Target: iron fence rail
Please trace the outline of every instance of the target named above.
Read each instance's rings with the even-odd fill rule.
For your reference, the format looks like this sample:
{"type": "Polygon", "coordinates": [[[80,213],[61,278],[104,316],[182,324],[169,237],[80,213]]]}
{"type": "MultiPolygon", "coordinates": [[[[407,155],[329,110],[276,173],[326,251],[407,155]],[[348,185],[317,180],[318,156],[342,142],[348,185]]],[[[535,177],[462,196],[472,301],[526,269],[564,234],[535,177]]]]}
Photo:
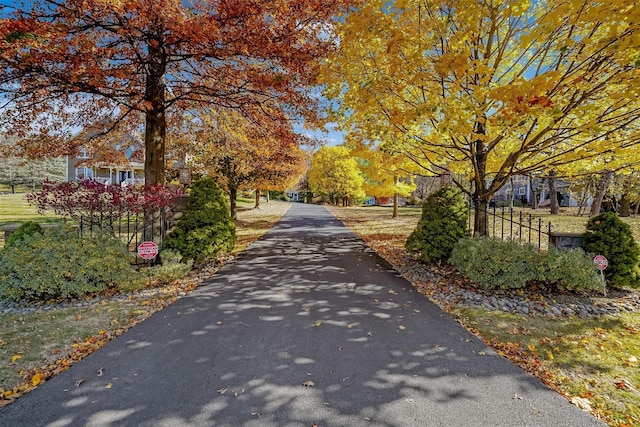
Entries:
{"type": "MultiPolygon", "coordinates": [[[[537,246],[539,250],[548,248],[552,230],[551,222],[546,222],[530,213],[526,214],[522,211],[517,212],[512,208],[504,207],[498,208],[494,207],[485,209],[484,213],[488,218],[487,230],[489,237],[498,238],[502,240],[514,240],[523,243],[533,244],[537,246]]],[[[469,230],[473,233],[474,216],[476,211],[474,207],[470,207],[469,218],[469,230]]]]}

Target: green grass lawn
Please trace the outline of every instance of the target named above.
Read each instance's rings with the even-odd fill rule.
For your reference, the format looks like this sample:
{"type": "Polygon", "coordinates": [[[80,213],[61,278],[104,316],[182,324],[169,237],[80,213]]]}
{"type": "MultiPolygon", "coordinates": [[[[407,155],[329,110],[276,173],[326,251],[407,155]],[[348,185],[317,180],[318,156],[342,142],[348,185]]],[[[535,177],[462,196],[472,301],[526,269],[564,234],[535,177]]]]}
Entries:
{"type": "Polygon", "coordinates": [[[61,222],[60,216],[49,213],[42,215],[38,214],[35,207],[28,204],[25,197],[27,193],[17,193],[15,194],[0,194],[0,227],[10,224],[18,224],[30,221],[35,221],[41,223],[61,222]]]}
{"type": "Polygon", "coordinates": [[[25,197],[27,193],[16,193],[14,194],[0,194],[0,248],[4,246],[4,232],[1,228],[12,225],[18,225],[30,221],[34,221],[41,224],[62,223],[61,217],[55,214],[47,213],[44,215],[38,214],[35,207],[28,204],[25,197]]]}

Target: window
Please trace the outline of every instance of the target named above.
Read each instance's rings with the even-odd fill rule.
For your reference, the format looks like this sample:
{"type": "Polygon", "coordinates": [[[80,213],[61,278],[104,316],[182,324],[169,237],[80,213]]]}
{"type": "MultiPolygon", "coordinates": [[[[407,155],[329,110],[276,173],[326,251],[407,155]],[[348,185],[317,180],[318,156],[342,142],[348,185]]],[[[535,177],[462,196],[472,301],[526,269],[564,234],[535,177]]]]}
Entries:
{"type": "Polygon", "coordinates": [[[89,179],[93,178],[94,174],[93,169],[85,166],[80,166],[82,167],[76,167],[75,170],[76,180],[89,179]]]}
{"type": "Polygon", "coordinates": [[[78,158],[85,159],[89,158],[89,154],[86,148],[85,147],[81,147],[79,150],[78,154],[78,158]]]}
{"type": "Polygon", "coordinates": [[[518,191],[518,195],[522,196],[526,195],[526,188],[524,187],[520,187],[518,191]]]}

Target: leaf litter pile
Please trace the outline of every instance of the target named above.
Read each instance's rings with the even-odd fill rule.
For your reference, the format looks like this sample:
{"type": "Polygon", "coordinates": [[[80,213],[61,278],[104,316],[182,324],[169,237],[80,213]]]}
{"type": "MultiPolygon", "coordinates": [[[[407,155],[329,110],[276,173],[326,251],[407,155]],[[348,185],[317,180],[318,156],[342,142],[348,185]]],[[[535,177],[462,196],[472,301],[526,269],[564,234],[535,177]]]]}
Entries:
{"type": "MultiPolygon", "coordinates": [[[[399,271],[422,270],[422,280],[410,280],[416,289],[436,303],[465,327],[492,347],[499,354],[521,367],[564,396],[572,403],[612,426],[625,427],[640,426],[640,312],[636,311],[594,318],[529,316],[455,305],[455,300],[439,301],[438,296],[448,289],[479,291],[477,286],[448,266],[423,265],[412,259],[404,250],[404,242],[417,223],[420,213],[417,209],[401,209],[399,218],[392,219],[390,209],[368,208],[330,208],[333,213],[364,240],[372,249],[399,271]]],[[[526,299],[545,298],[542,294],[515,292],[512,296],[526,299]]],[[[568,296],[551,295],[551,298],[568,296]]],[[[514,399],[524,399],[516,395],[514,399]]]]}

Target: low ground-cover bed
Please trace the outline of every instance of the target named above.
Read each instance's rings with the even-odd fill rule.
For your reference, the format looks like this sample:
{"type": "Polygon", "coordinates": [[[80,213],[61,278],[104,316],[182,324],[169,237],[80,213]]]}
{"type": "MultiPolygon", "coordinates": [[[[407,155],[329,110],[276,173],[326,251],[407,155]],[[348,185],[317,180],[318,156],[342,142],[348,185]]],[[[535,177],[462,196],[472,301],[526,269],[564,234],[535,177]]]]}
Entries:
{"type": "MultiPolygon", "coordinates": [[[[447,267],[434,265],[426,266],[409,257],[402,245],[419,220],[419,209],[401,209],[399,219],[392,219],[390,208],[331,208],[332,212],[366,241],[373,249],[407,277],[417,289],[458,319],[460,323],[478,335],[500,354],[522,367],[565,396],[575,404],[613,426],[640,426],[640,313],[638,309],[639,296],[637,291],[610,291],[606,297],[600,294],[557,293],[549,289],[531,287],[523,289],[488,291],[447,267]],[[498,301],[511,299],[520,301],[533,307],[547,307],[557,302],[568,306],[621,307],[614,314],[594,316],[602,312],[585,312],[582,318],[577,309],[570,316],[560,311],[557,315],[536,310],[527,315],[520,312],[505,312],[490,305],[492,295],[498,301]],[[479,295],[481,303],[474,305],[463,303],[467,295],[479,295]]],[[[587,221],[583,218],[562,217],[558,223],[571,223],[574,231],[587,221]]],[[[638,230],[631,226],[636,236],[638,230]]]]}

